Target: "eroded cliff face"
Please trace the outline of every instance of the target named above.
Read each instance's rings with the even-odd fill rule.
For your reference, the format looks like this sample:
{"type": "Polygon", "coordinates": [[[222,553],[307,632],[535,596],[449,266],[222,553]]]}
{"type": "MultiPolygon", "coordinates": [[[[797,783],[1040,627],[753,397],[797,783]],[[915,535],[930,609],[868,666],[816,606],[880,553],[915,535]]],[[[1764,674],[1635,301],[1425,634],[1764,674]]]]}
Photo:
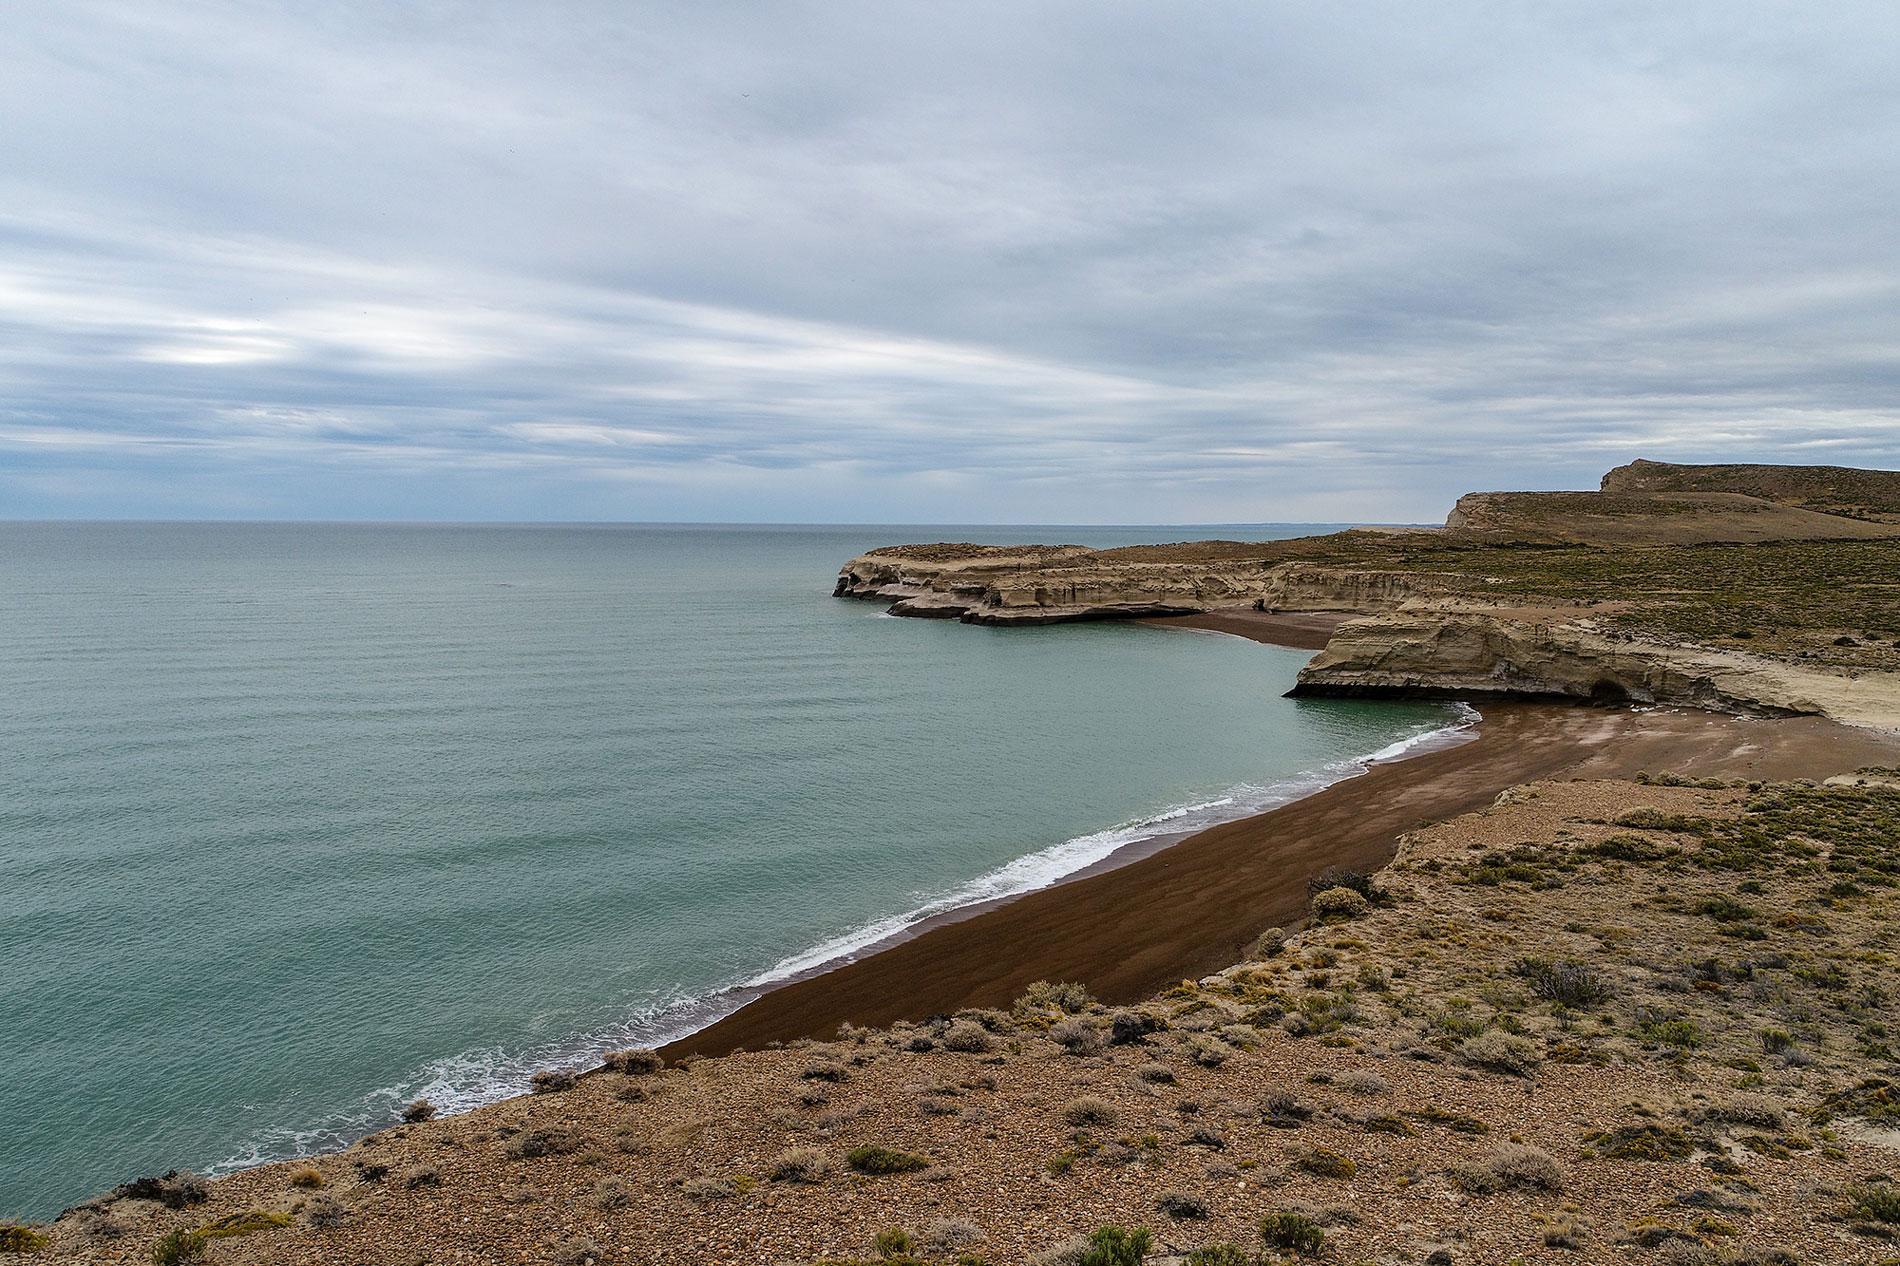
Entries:
{"type": "Polygon", "coordinates": [[[1636,462],[1609,473],[1600,492],[1474,493],[1460,500],[1441,531],[1362,529],[1280,543],[1207,541],[1095,551],[1081,546],[917,545],[875,550],[844,565],[834,593],[885,602],[895,614],[1006,626],[1233,610],[1355,614],[1300,676],[1298,694],[1516,696],[1689,705],[1740,713],[1805,714],[1900,730],[1900,680],[1885,649],[1896,629],[1879,570],[1891,556],[1868,545],[1900,538],[1900,473],[1788,467],[1678,467],[1636,462]],[[1789,623],[1800,635],[1737,647],[1758,622],[1789,623]],[[1873,559],[1874,575],[1819,564],[1843,557],[1873,559]],[[1745,589],[1747,603],[1716,600],[1745,589]],[[1618,608],[1627,628],[1603,622],[1618,608]],[[1862,647],[1844,662],[1836,647],[1862,647]]]}
{"type": "Polygon", "coordinates": [[[1238,607],[1293,611],[1366,612],[1388,610],[1406,601],[1447,591],[1450,579],[1430,574],[1242,561],[1196,565],[1110,562],[1081,547],[1061,547],[1062,551],[1035,558],[1018,551],[935,559],[883,551],[854,558],[841,569],[833,595],[887,602],[895,615],[960,619],[969,624],[1016,625],[1193,613],[1238,607]]]}
{"type": "Polygon", "coordinates": [[[1526,618],[1518,608],[1486,607],[1447,575],[1294,563],[1142,564],[1109,561],[1082,547],[1013,548],[940,546],[918,551],[881,551],[851,560],[837,577],[836,595],[885,602],[895,614],[1002,626],[1192,613],[1245,606],[1280,612],[1349,612],[1365,617],[1344,623],[1299,678],[1294,693],[1307,696],[1522,697],[1683,705],[1751,715],[1817,714],[1885,729],[1900,729],[1900,684],[1891,673],[1848,674],[1800,667],[1765,658],[1637,638],[1605,627],[1580,608],[1526,618]]]}
{"type": "Polygon", "coordinates": [[[1847,674],[1799,667],[1763,658],[1615,636],[1589,622],[1545,622],[1517,620],[1482,611],[1414,609],[1343,623],[1320,654],[1300,674],[1293,694],[1374,697],[1541,697],[1593,702],[1628,702],[1682,705],[1748,715],[1824,715],[1852,724],[1900,730],[1900,681],[1884,673],[1847,674]]]}

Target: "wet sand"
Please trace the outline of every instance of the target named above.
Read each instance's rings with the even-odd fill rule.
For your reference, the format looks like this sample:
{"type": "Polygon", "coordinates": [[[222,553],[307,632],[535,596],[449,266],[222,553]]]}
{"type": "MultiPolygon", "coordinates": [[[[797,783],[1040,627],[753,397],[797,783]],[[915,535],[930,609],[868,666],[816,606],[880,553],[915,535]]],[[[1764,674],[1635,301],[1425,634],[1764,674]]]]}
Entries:
{"type": "Polygon", "coordinates": [[[666,1056],[709,1055],[802,1037],[831,1037],[842,1022],[876,1026],[974,1007],[1003,1007],[1035,980],[1079,980],[1111,1004],[1137,1001],[1180,979],[1197,977],[1234,963],[1262,930],[1298,921],[1305,909],[1307,879],[1331,867],[1373,870],[1391,859],[1401,834],[1485,806],[1507,787],[1539,779],[1625,777],[1644,771],[1730,777],[1822,777],[1867,765],[1900,763],[1900,739],[1812,718],[1742,719],[1703,711],[1488,702],[1473,741],[1380,766],[1292,804],[1206,830],[1118,868],[1077,877],[965,918],[939,923],[867,957],[773,989],[712,1026],[664,1048],[666,1056]]]}
{"type": "Polygon", "coordinates": [[[1237,608],[1184,616],[1156,617],[1141,621],[1154,626],[1222,632],[1265,643],[1301,649],[1322,650],[1338,625],[1353,617],[1350,613],[1316,612],[1274,613],[1237,608]]]}

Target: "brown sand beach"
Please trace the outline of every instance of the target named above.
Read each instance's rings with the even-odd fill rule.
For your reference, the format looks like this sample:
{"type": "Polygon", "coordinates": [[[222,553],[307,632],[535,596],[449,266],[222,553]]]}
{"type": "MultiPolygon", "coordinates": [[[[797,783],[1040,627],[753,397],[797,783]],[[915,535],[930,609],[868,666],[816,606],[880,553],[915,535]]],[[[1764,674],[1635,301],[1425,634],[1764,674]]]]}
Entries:
{"type": "Polygon", "coordinates": [[[874,1025],[1005,1004],[1036,980],[1076,980],[1108,1002],[1133,1002],[1178,979],[1197,977],[1233,963],[1263,930],[1299,919],[1307,900],[1307,880],[1330,868],[1369,870],[1385,864],[1404,833],[1485,806],[1510,786],[1550,778],[1622,778],[1650,769],[1709,776],[1759,778],[1821,777],[1862,766],[1900,763],[1900,740],[1814,718],[1746,719],[1699,711],[1590,708],[1558,704],[1486,703],[1473,741],[1383,765],[1286,806],[1205,830],[1137,861],[1042,889],[970,917],[943,922],[865,958],[772,990],[719,1022],[664,1049],[668,1057],[715,1054],[803,1037],[829,1036],[842,1023],[874,1025]]]}

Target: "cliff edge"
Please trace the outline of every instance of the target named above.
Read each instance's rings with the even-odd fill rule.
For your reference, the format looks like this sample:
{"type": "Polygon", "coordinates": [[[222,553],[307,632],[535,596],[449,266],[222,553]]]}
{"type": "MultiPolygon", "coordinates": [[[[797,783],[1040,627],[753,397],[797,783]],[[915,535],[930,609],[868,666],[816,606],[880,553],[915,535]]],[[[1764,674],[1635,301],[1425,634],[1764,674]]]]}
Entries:
{"type": "Polygon", "coordinates": [[[1900,473],[1827,467],[1687,466],[1637,461],[1606,473],[1599,492],[1477,493],[1461,498],[1442,529],[1350,531],[1274,542],[1206,541],[1100,550],[1077,546],[939,544],[888,547],[851,559],[837,576],[835,595],[886,602],[894,614],[1000,625],[1178,615],[1237,608],[1355,614],[1300,676],[1296,693],[1307,695],[1507,696],[1669,703],[1769,715],[1817,713],[1856,724],[1900,729],[1900,473]]]}

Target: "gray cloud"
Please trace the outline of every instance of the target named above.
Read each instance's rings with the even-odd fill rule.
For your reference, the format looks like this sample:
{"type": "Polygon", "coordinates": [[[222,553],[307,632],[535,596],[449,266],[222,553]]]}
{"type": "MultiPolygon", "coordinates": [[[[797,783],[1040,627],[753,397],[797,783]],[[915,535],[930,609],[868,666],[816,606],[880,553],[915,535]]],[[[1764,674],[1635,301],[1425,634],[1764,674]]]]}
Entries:
{"type": "Polygon", "coordinates": [[[1900,464],[1900,86],[1900,22],[1889,7],[1140,4],[441,4],[290,6],[21,0],[0,14],[0,341],[0,513],[1082,521],[1432,518],[1468,486],[1575,486],[1630,455],[1900,464]]]}

